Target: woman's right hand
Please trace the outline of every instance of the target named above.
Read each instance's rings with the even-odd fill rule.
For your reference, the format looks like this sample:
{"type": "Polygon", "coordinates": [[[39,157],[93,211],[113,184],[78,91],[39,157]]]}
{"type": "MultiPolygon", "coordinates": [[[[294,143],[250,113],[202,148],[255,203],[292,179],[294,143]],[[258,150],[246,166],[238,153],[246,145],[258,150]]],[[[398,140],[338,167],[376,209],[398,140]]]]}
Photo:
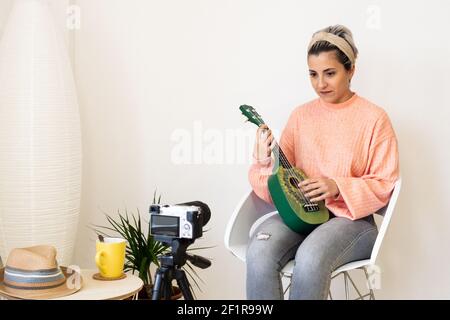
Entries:
{"type": "Polygon", "coordinates": [[[256,137],[254,149],[254,155],[255,159],[259,161],[267,159],[270,155],[275,143],[275,141],[271,131],[266,124],[262,124],[258,129],[256,133],[256,137]]]}

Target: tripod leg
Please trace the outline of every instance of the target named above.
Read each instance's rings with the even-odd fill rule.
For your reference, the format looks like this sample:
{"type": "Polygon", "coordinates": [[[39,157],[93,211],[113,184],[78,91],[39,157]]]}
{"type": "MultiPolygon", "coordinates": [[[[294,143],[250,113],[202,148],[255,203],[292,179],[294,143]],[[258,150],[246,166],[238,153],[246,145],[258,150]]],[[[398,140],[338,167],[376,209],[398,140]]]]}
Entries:
{"type": "Polygon", "coordinates": [[[193,296],[191,290],[190,292],[189,282],[184,271],[179,269],[178,268],[175,272],[175,277],[185,300],[194,300],[193,296]]]}
{"type": "Polygon", "coordinates": [[[161,267],[157,269],[153,288],[152,293],[152,300],[159,300],[161,299],[170,300],[172,293],[172,274],[171,269],[165,267],[161,267]]]}
{"type": "Polygon", "coordinates": [[[172,279],[170,275],[171,273],[169,269],[164,276],[162,287],[162,299],[167,300],[171,300],[172,292],[172,279]]]}
{"type": "Polygon", "coordinates": [[[159,268],[156,273],[155,279],[152,291],[152,300],[158,300],[160,299],[161,289],[162,280],[163,276],[159,268]]]}

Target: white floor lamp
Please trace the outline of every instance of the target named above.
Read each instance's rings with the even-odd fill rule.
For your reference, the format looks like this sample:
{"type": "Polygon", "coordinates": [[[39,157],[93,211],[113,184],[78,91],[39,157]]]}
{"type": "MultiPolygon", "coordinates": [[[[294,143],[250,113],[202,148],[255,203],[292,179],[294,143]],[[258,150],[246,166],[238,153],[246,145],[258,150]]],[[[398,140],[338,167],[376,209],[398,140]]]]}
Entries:
{"type": "Polygon", "coordinates": [[[80,205],[81,173],[81,139],[79,113],[74,82],[67,50],[63,36],[63,27],[57,27],[47,2],[39,0],[16,0],[0,41],[0,254],[5,262],[11,248],[42,244],[52,244],[58,249],[58,260],[60,264],[67,265],[71,263],[77,229],[80,205]]]}

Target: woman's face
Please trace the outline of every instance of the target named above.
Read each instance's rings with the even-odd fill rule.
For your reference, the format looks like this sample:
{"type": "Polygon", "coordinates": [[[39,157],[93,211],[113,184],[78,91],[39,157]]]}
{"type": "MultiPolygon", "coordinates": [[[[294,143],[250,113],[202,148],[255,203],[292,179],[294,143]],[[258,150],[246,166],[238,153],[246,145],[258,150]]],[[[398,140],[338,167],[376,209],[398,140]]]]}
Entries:
{"type": "Polygon", "coordinates": [[[322,52],[318,55],[308,55],[308,62],[311,84],[318,95],[327,103],[340,103],[344,102],[350,98],[352,94],[350,90],[350,81],[354,72],[354,65],[351,70],[347,71],[341,63],[337,60],[335,51],[331,51],[329,52],[322,52]]]}

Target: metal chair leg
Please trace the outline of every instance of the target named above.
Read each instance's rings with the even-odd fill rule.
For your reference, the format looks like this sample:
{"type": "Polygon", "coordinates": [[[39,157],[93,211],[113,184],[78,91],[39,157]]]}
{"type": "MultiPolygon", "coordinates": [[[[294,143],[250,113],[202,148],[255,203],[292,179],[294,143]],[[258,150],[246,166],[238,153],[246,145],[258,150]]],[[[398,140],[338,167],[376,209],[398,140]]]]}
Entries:
{"type": "MultiPolygon", "coordinates": [[[[332,280],[341,274],[343,274],[344,279],[345,295],[346,300],[350,300],[350,294],[349,281],[352,286],[356,292],[358,296],[355,300],[364,300],[364,298],[369,297],[369,300],[375,300],[374,291],[370,285],[369,276],[365,267],[359,268],[363,270],[365,274],[366,279],[369,289],[369,293],[363,295],[356,285],[354,281],[351,277],[348,271],[344,271],[332,277],[331,280],[332,280]]],[[[286,287],[283,292],[283,297],[287,293],[291,286],[291,276],[286,275],[282,273],[282,277],[289,279],[288,285],[286,287]]],[[[328,294],[330,300],[334,300],[331,293],[331,285],[328,294]]]]}
{"type": "Polygon", "coordinates": [[[363,270],[365,274],[367,285],[369,289],[370,295],[370,300],[376,300],[375,297],[374,292],[372,288],[368,273],[366,267],[363,267],[363,270]]]}
{"type": "Polygon", "coordinates": [[[353,287],[357,293],[359,297],[360,298],[356,298],[359,299],[363,300],[364,298],[364,297],[358,289],[356,285],[351,277],[347,271],[346,274],[347,272],[347,277],[350,281],[353,287]]]}
{"type": "Polygon", "coordinates": [[[283,296],[287,293],[290,288],[291,284],[291,280],[289,280],[289,282],[285,289],[283,293],[283,296]]]}
{"type": "Polygon", "coordinates": [[[349,294],[348,283],[347,276],[348,278],[347,272],[345,272],[343,273],[344,277],[344,282],[345,292],[346,300],[349,300],[349,294]]]}
{"type": "MultiPolygon", "coordinates": [[[[332,277],[331,280],[341,275],[342,274],[343,275],[345,294],[345,298],[346,300],[350,300],[350,287],[349,283],[351,284],[358,296],[357,296],[356,300],[364,300],[367,296],[371,300],[375,300],[375,297],[374,292],[370,286],[369,287],[370,292],[366,294],[362,294],[360,290],[358,288],[356,284],[350,275],[351,274],[347,271],[343,271],[343,272],[337,274],[332,277]]],[[[366,270],[364,269],[366,268],[357,268],[359,269],[363,269],[365,272],[367,282],[368,281],[369,281],[368,275],[366,270]]],[[[332,301],[331,291],[331,287],[329,291],[329,296],[332,301]]]]}
{"type": "MultiPolygon", "coordinates": [[[[284,273],[280,273],[281,277],[281,281],[283,281],[283,277],[284,278],[288,280],[288,283],[286,287],[283,292],[283,297],[284,297],[290,288],[291,286],[292,280],[292,276],[288,274],[284,273]]],[[[283,282],[282,285],[283,287],[283,282]]]]}

